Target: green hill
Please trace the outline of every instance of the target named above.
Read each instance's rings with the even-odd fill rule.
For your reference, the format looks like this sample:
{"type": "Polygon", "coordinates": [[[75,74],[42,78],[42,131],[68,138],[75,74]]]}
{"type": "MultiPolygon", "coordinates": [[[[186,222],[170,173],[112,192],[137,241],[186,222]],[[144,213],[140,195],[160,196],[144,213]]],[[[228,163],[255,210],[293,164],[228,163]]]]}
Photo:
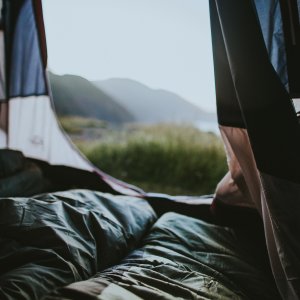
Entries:
{"type": "Polygon", "coordinates": [[[172,122],[179,123],[183,122],[192,123],[196,121],[215,122],[216,124],[216,114],[206,112],[197,106],[189,102],[180,96],[170,91],[159,89],[153,89],[141,83],[134,80],[122,78],[113,78],[106,80],[93,82],[99,89],[107,94],[120,104],[130,111],[138,122],[150,123],[167,122],[172,122]]]}
{"type": "Polygon", "coordinates": [[[118,103],[110,96],[96,87],[87,80],[79,76],[71,75],[66,75],[60,76],[49,72],[49,77],[56,111],[59,116],[63,116],[74,115],[83,117],[94,118],[118,124],[120,123],[131,122],[135,120],[133,116],[128,110],[118,103]]]}

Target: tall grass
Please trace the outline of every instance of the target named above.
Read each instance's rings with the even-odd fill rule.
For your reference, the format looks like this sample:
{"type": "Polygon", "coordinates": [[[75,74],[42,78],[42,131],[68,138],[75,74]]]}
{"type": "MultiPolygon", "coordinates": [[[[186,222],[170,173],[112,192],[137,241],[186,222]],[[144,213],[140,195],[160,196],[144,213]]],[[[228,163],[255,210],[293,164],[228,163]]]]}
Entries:
{"type": "Polygon", "coordinates": [[[129,126],[126,130],[110,132],[108,136],[100,141],[90,143],[84,142],[77,143],[79,147],[91,161],[93,163],[104,171],[120,179],[136,185],[147,191],[174,194],[197,195],[209,193],[213,192],[217,183],[223,176],[227,169],[226,159],[222,144],[219,138],[215,135],[211,133],[204,133],[193,127],[186,125],[161,124],[152,126],[129,126]]]}
{"type": "Polygon", "coordinates": [[[78,134],[82,133],[83,130],[87,128],[91,129],[92,128],[98,128],[96,129],[102,128],[106,128],[106,122],[101,120],[98,120],[94,118],[86,118],[78,116],[63,116],[58,118],[62,126],[67,133],[71,135],[74,134],[78,134]]]}

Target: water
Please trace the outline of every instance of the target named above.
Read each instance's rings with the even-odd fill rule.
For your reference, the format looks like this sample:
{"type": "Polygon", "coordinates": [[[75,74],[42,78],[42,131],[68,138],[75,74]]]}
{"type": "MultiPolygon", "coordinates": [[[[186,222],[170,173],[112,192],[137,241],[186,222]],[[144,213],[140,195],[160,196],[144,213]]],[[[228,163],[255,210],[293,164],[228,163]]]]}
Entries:
{"type": "Polygon", "coordinates": [[[219,129],[217,121],[206,121],[198,120],[200,121],[196,121],[194,125],[195,125],[195,127],[203,131],[210,132],[212,132],[218,135],[220,135],[219,129]]]}

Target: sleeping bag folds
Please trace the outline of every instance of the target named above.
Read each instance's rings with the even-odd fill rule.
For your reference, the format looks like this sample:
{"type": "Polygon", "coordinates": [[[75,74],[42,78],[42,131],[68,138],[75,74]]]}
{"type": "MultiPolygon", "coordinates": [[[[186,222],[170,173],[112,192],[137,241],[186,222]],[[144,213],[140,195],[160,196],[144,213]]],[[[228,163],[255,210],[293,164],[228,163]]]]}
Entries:
{"type": "Polygon", "coordinates": [[[269,267],[264,244],[253,240],[256,236],[246,235],[244,231],[215,225],[173,212],[165,213],[159,218],[146,200],[125,196],[114,196],[88,190],[71,190],[32,197],[0,199],[0,300],[44,299],[205,299],[279,299],[269,267]]]}
{"type": "Polygon", "coordinates": [[[49,193],[41,193],[52,186],[38,165],[17,152],[2,150],[0,154],[0,196],[0,300],[71,299],[237,299],[279,299],[268,262],[267,252],[264,244],[263,229],[252,232],[242,227],[230,228],[216,225],[178,213],[170,212],[155,212],[149,202],[141,198],[115,195],[84,189],[78,189],[49,193]],[[18,196],[22,193],[29,195],[38,192],[42,194],[32,197],[7,197],[8,193],[18,196]]]}
{"type": "Polygon", "coordinates": [[[229,172],[218,186],[212,206],[207,205],[205,218],[198,212],[195,199],[188,204],[145,193],[125,183],[121,183],[91,166],[65,138],[56,121],[46,80],[47,56],[41,5],[41,0],[0,0],[0,6],[3,14],[0,19],[1,46],[6,50],[0,65],[4,72],[0,74],[0,128],[4,143],[1,148],[21,151],[0,150],[0,300],[24,300],[147,299],[151,300],[194,299],[292,300],[300,298],[300,245],[299,241],[300,223],[300,128],[292,98],[299,103],[300,0],[265,1],[219,0],[209,1],[212,36],[218,119],[229,162],[229,172]],[[258,215],[258,225],[247,219],[252,213],[242,214],[244,210],[258,215]],[[114,195],[109,193],[144,196],[140,197],[114,195]],[[69,171],[66,177],[57,170],[69,171]],[[21,152],[32,158],[37,160],[25,159],[21,152]],[[37,129],[38,135],[33,134],[32,128],[37,129]],[[194,208],[186,209],[193,202],[194,208]]]}

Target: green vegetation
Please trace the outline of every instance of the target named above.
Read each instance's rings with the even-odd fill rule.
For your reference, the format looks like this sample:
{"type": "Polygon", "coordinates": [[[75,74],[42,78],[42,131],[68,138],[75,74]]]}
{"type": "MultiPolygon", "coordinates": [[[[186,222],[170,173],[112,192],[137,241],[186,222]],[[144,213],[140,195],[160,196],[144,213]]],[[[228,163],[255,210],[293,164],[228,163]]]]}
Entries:
{"type": "Polygon", "coordinates": [[[125,122],[131,122],[135,120],[129,111],[118,103],[111,97],[99,89],[91,82],[79,76],[71,75],[65,75],[61,76],[48,72],[49,76],[55,108],[58,115],[63,116],[72,116],[74,115],[86,118],[93,118],[115,123],[117,124],[121,124],[125,122]]]}
{"type": "Polygon", "coordinates": [[[73,139],[82,152],[99,168],[115,177],[136,185],[147,191],[172,194],[199,195],[213,192],[218,182],[224,175],[227,169],[225,154],[220,140],[214,133],[204,133],[193,127],[186,125],[162,124],[150,126],[134,125],[123,127],[119,130],[115,129],[102,129],[101,139],[90,141],[82,139],[73,139]]]}
{"type": "Polygon", "coordinates": [[[225,173],[227,169],[225,155],[219,137],[212,133],[204,133],[190,125],[175,125],[167,122],[195,122],[199,120],[211,122],[216,121],[216,116],[205,112],[174,93],[168,91],[152,89],[138,82],[126,79],[113,79],[95,82],[91,82],[81,77],[73,75],[58,76],[50,72],[49,74],[56,111],[60,118],[61,124],[73,141],[92,162],[101,169],[115,177],[138,186],[146,191],[173,194],[197,195],[214,192],[216,185],[225,173]],[[146,126],[147,122],[158,125],[146,126]]]}
{"type": "Polygon", "coordinates": [[[67,133],[71,135],[76,134],[82,134],[84,130],[85,129],[98,128],[96,129],[105,128],[107,126],[105,121],[95,119],[91,118],[85,118],[78,116],[63,116],[65,117],[60,117],[59,120],[62,126],[67,133]]]}
{"type": "Polygon", "coordinates": [[[113,79],[96,82],[91,82],[79,76],[69,75],[59,76],[49,72],[56,112],[60,117],[61,125],[70,136],[73,141],[92,162],[102,170],[115,177],[138,186],[146,191],[173,194],[198,195],[214,192],[216,185],[225,173],[227,168],[225,156],[219,137],[212,133],[204,133],[190,125],[178,125],[167,123],[171,121],[192,123],[199,120],[211,122],[216,121],[216,116],[205,112],[172,92],[161,90],[154,90],[138,82],[126,79],[113,79]],[[159,125],[140,125],[147,122],[159,125]]]}

